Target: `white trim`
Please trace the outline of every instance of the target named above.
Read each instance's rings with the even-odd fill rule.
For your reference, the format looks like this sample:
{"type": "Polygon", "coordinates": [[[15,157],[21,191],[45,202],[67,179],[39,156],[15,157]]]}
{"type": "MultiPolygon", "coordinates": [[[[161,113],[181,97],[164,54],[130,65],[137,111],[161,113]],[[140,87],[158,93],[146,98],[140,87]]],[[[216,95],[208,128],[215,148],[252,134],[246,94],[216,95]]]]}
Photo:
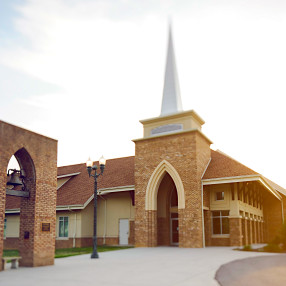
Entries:
{"type": "Polygon", "coordinates": [[[130,185],[128,186],[124,186],[109,188],[99,189],[98,191],[98,195],[102,195],[110,193],[119,192],[130,191],[135,190],[135,186],[134,185],[130,185]]]}
{"type": "Polygon", "coordinates": [[[207,179],[203,179],[202,181],[203,185],[208,185],[219,184],[235,182],[252,181],[259,180],[259,175],[248,175],[244,176],[226,177],[207,179]]]}
{"type": "Polygon", "coordinates": [[[9,210],[5,210],[5,214],[9,214],[20,213],[20,209],[7,209],[9,210]]]}
{"type": "Polygon", "coordinates": [[[78,175],[82,172],[76,172],[78,173],[74,173],[63,175],[61,175],[57,176],[57,179],[62,178],[74,176],[78,175]]]}

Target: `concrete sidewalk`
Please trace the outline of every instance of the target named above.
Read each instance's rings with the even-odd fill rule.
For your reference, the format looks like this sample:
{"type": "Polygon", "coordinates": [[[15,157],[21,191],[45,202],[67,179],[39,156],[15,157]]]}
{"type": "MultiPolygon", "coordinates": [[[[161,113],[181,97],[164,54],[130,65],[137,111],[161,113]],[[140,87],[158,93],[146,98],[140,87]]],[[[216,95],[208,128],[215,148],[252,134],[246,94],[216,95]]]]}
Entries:
{"type": "Polygon", "coordinates": [[[216,278],[222,286],[253,286],[257,285],[262,286],[269,286],[267,285],[275,286],[286,285],[286,254],[282,254],[278,255],[274,255],[261,257],[255,257],[237,260],[231,262],[221,266],[216,274],[216,278]]]}
{"type": "Polygon", "coordinates": [[[72,286],[95,285],[116,286],[153,285],[176,286],[197,285],[218,285],[214,278],[216,271],[221,265],[234,260],[257,256],[268,255],[250,252],[234,251],[229,247],[208,247],[204,249],[188,249],[173,247],[159,247],[155,248],[137,248],[100,253],[100,258],[91,260],[89,255],[83,255],[66,258],[56,259],[54,266],[50,266],[33,268],[20,268],[16,270],[7,270],[0,273],[0,286],[29,286],[33,285],[50,286],[72,286]]]}

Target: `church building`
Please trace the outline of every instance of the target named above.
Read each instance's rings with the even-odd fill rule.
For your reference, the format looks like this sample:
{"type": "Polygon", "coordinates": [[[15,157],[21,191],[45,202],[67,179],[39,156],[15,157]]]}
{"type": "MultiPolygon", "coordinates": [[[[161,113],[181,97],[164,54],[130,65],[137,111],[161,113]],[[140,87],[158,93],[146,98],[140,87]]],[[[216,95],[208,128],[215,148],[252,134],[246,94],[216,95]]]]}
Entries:
{"type": "MultiPolygon", "coordinates": [[[[204,120],[193,110],[183,111],[176,67],[171,30],[170,29],[167,56],[161,113],[159,117],[139,121],[143,127],[143,138],[133,140],[135,147],[135,156],[130,157],[107,160],[105,174],[98,181],[99,194],[98,199],[98,244],[134,245],[138,247],[172,246],[201,248],[207,246],[237,246],[271,241],[276,237],[284,219],[286,211],[286,190],[220,151],[215,151],[210,148],[212,142],[202,131],[204,120]]],[[[71,247],[92,245],[93,219],[93,181],[88,179],[85,164],[58,167],[56,247],[71,247]]],[[[6,203],[6,248],[17,247],[17,218],[19,211],[16,198],[8,197],[6,203]]]]}

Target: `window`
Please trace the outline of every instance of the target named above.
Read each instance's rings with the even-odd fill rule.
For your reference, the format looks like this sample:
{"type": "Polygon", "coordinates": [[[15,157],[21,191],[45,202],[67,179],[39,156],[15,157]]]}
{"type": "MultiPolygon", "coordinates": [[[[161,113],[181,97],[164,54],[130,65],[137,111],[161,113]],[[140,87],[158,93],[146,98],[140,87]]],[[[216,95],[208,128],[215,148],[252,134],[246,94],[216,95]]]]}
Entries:
{"type": "Polygon", "coordinates": [[[216,235],[220,235],[229,234],[229,221],[228,217],[229,215],[229,211],[213,211],[212,214],[212,234],[216,235]]]}
{"type": "Polygon", "coordinates": [[[6,238],[6,234],[7,224],[7,218],[5,218],[4,221],[4,238],[6,238]]]}
{"type": "Polygon", "coordinates": [[[59,217],[59,237],[68,237],[68,217],[59,217]]]}
{"type": "Polygon", "coordinates": [[[223,200],[224,200],[224,192],[216,192],[215,195],[215,199],[216,201],[223,200]]]}

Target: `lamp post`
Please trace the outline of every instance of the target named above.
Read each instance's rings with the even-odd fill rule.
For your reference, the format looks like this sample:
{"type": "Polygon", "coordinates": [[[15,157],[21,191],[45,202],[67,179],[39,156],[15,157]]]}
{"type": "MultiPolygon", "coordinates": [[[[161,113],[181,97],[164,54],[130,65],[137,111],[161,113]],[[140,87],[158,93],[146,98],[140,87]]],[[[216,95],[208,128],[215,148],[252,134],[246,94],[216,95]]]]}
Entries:
{"type": "Polygon", "coordinates": [[[91,256],[91,258],[99,258],[97,251],[97,178],[101,175],[103,174],[106,162],[106,161],[103,156],[99,159],[99,161],[100,173],[97,173],[97,166],[95,165],[93,165],[93,161],[90,160],[90,157],[86,163],[87,169],[89,176],[90,177],[94,177],[94,225],[93,244],[93,252],[91,256]],[[94,171],[94,174],[92,174],[92,171],[94,171]]]}

